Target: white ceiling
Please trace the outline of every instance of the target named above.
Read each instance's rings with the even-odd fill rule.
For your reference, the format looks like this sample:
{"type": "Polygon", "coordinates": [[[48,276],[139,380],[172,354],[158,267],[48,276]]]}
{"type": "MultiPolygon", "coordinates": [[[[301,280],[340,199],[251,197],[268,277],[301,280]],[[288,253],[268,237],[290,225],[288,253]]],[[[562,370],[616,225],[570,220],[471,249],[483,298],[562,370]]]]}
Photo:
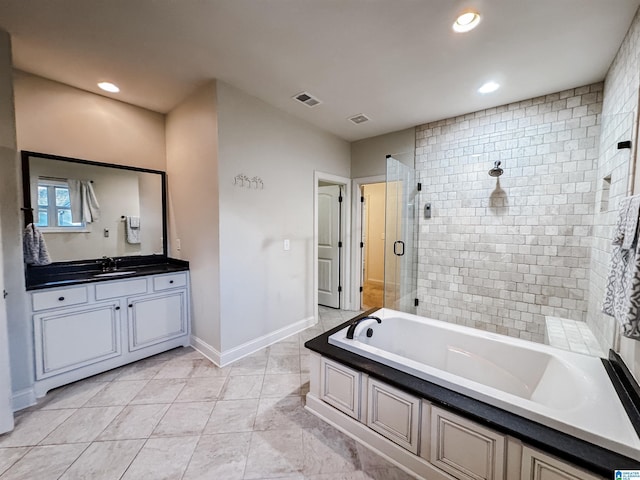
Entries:
{"type": "Polygon", "coordinates": [[[107,79],[121,86],[121,94],[105,95],[160,112],[168,112],[197,87],[211,78],[219,79],[321,128],[351,141],[602,80],[631,22],[640,0],[161,0],[0,0],[0,26],[12,34],[14,63],[17,68],[96,93],[96,82],[107,79]],[[454,34],[450,27],[459,12],[472,5],[484,16],[478,28],[466,34],[454,34]],[[324,102],[312,109],[291,100],[292,95],[306,90],[324,102]],[[489,78],[503,84],[498,92],[483,96],[475,90],[489,78]],[[372,120],[356,126],[346,119],[362,112],[372,120]]]}

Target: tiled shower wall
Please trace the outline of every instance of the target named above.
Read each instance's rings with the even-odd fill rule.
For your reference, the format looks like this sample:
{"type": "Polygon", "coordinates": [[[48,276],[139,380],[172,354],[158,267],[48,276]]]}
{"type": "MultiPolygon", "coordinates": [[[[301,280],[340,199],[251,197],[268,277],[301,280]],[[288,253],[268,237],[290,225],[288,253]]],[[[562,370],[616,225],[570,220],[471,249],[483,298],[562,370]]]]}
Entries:
{"type": "Polygon", "coordinates": [[[607,74],[605,82],[600,144],[600,156],[597,167],[596,188],[596,207],[593,231],[593,242],[591,257],[589,303],[587,323],[605,351],[614,346],[615,336],[614,319],[601,313],[606,277],[608,270],[612,229],[617,217],[617,207],[619,199],[627,195],[631,150],[617,150],[617,142],[633,139],[633,127],[637,112],[640,62],[640,13],[637,14],[607,74]]]}
{"type": "Polygon", "coordinates": [[[545,315],[585,321],[587,314],[592,225],[594,211],[599,132],[604,84],[599,83],[420,126],[416,130],[416,169],[423,184],[419,207],[418,314],[535,341],[543,341],[545,315]],[[497,179],[487,175],[495,161],[500,161],[505,173],[497,179]],[[432,218],[425,219],[423,213],[426,202],[431,204],[432,218]]]}

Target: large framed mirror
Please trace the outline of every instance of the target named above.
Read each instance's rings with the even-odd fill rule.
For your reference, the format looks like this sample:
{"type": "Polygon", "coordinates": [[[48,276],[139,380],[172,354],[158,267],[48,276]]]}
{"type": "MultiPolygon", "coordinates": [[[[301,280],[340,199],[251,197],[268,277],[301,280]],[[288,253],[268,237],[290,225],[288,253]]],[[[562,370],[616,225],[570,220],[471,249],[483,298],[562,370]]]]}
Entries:
{"type": "Polygon", "coordinates": [[[42,232],[52,262],[64,262],[97,259],[104,257],[167,255],[166,196],[166,172],[119,165],[110,164],[27,151],[22,151],[23,187],[25,226],[32,223],[42,232]]]}

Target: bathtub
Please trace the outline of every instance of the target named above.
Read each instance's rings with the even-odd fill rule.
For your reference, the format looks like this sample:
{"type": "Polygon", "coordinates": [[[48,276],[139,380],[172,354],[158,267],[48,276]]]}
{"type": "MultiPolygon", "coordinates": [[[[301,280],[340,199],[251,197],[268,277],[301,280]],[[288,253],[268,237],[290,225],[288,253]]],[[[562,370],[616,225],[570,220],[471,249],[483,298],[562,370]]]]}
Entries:
{"type": "Polygon", "coordinates": [[[531,342],[387,309],[380,309],[372,314],[382,319],[381,325],[374,320],[361,321],[356,329],[353,340],[346,338],[347,327],[329,336],[329,343],[372,360],[519,415],[640,461],[640,441],[617,395],[600,358],[578,354],[531,342]],[[368,328],[373,335],[367,337],[368,328]]]}

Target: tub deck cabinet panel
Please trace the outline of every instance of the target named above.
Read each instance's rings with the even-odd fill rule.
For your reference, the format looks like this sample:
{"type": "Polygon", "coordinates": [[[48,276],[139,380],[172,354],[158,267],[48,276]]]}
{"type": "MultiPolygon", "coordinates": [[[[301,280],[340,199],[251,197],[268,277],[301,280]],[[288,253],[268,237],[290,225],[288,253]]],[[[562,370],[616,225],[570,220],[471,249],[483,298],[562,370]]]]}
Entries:
{"type": "Polygon", "coordinates": [[[42,397],[51,389],[178,347],[190,345],[189,290],[188,271],[176,273],[147,275],[131,279],[113,280],[75,287],[42,289],[31,293],[35,357],[35,378],[34,389],[36,397],[42,397]]]}
{"type": "Polygon", "coordinates": [[[369,378],[367,392],[367,408],[366,423],[368,427],[415,454],[418,452],[418,433],[420,418],[420,400],[413,396],[377,380],[369,378]]]}
{"type": "Polygon", "coordinates": [[[343,412],[352,417],[359,420],[361,415],[361,391],[362,377],[361,373],[344,366],[335,362],[322,358],[321,363],[321,369],[320,382],[321,388],[321,399],[343,412]]]}
{"type": "Polygon", "coordinates": [[[422,432],[423,440],[428,434],[430,442],[429,455],[428,460],[437,467],[448,473],[458,480],[504,480],[505,450],[506,439],[505,437],[476,423],[432,405],[430,420],[430,428],[422,432]]]}
{"type": "Polygon", "coordinates": [[[528,480],[604,480],[603,478],[594,476],[589,473],[567,464],[553,457],[526,446],[523,449],[521,478],[528,480]]]}

